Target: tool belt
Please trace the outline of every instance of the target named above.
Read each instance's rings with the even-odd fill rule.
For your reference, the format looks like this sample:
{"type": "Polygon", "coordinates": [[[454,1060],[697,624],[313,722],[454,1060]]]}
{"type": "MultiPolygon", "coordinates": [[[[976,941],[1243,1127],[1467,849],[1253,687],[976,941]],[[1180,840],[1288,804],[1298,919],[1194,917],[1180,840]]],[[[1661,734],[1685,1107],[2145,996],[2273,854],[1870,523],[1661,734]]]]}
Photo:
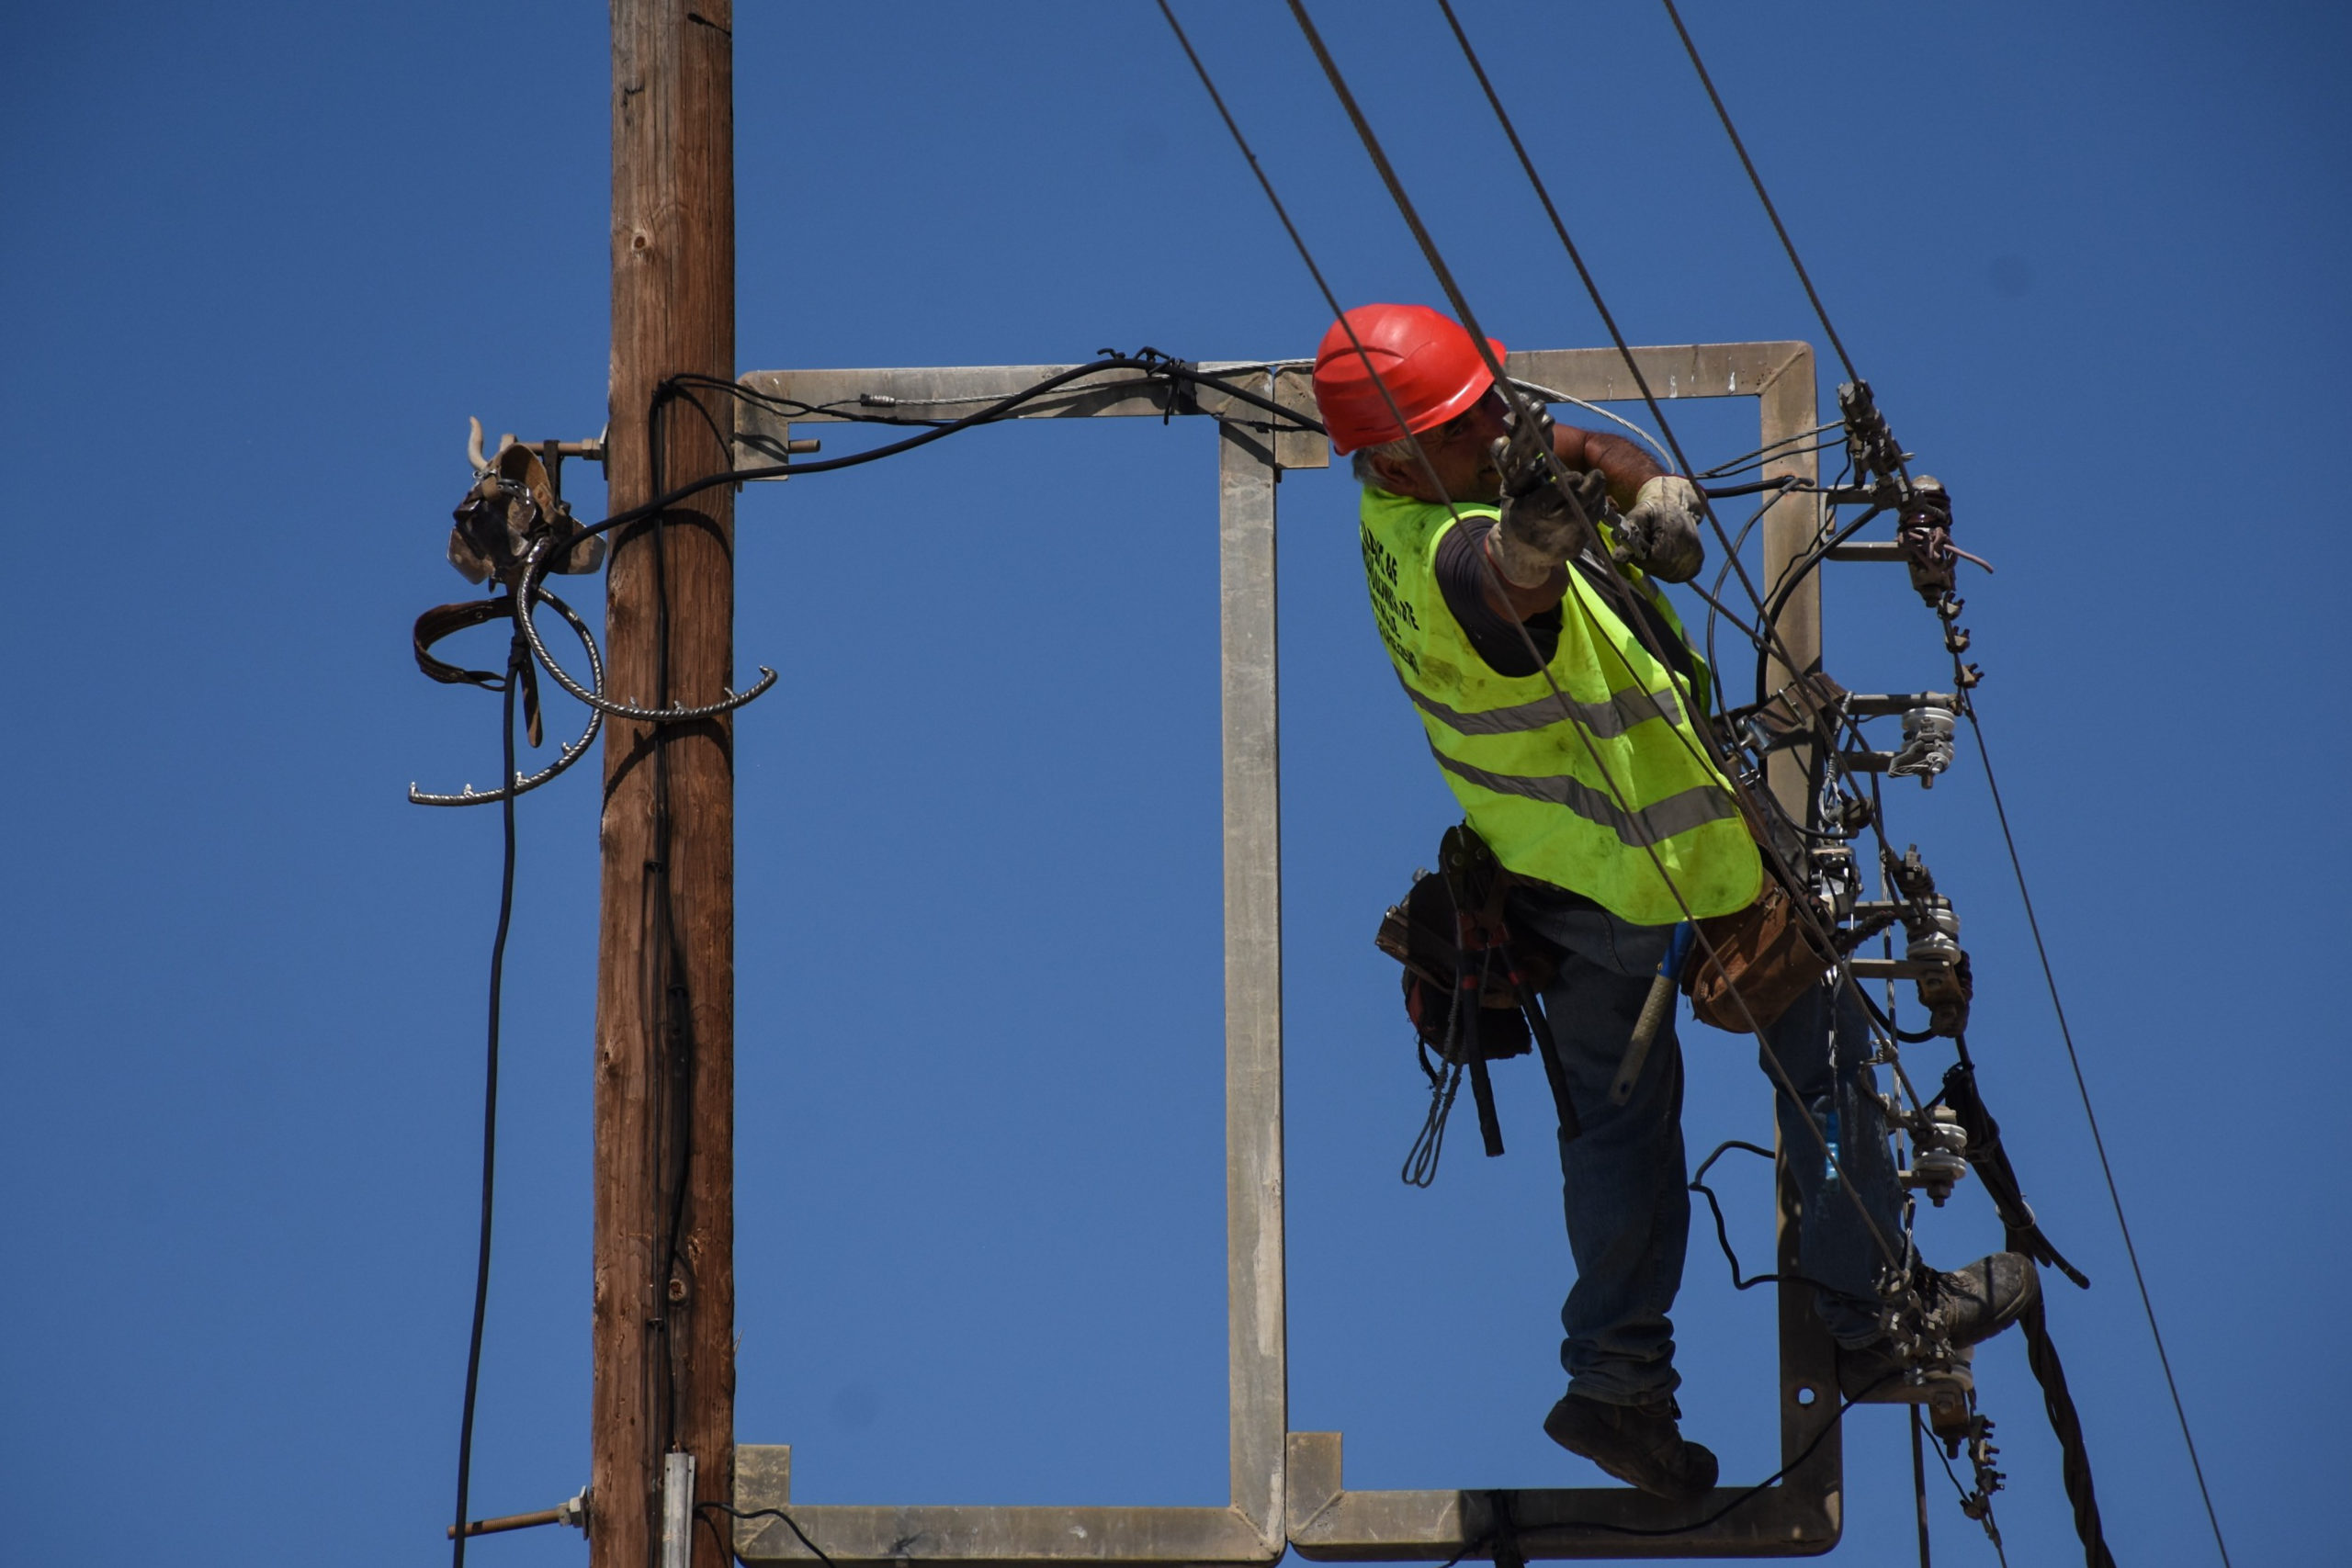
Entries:
{"type": "Polygon", "coordinates": [[[1514,949],[1502,908],[1515,880],[1466,823],[1448,829],[1440,846],[1440,874],[1418,870],[1405,897],[1385,912],[1374,943],[1403,966],[1402,985],[1405,1009],[1421,1044],[1450,1064],[1502,1059],[1527,1054],[1532,1043],[1522,1008],[1520,982],[1538,987],[1551,978],[1552,964],[1524,945],[1514,949]],[[1456,1008],[1475,989],[1476,1007],[1456,1008]]]}
{"type": "MultiPolygon", "coordinates": [[[[1535,994],[1555,968],[1539,942],[1514,940],[1504,917],[1504,903],[1517,881],[1466,823],[1449,829],[1441,842],[1438,874],[1418,870],[1405,897],[1386,910],[1374,939],[1377,946],[1401,964],[1404,1007],[1415,1031],[1419,1061],[1431,1089],[1430,1110],[1401,1174],[1408,1185],[1428,1186],[1434,1177],[1447,1116],[1463,1077],[1470,1077],[1485,1152],[1491,1157],[1504,1151],[1487,1063],[1527,1054],[1549,1032],[1535,994]]],[[[1548,1048],[1540,1053],[1568,1137],[1578,1129],[1558,1063],[1548,1048]]]]}

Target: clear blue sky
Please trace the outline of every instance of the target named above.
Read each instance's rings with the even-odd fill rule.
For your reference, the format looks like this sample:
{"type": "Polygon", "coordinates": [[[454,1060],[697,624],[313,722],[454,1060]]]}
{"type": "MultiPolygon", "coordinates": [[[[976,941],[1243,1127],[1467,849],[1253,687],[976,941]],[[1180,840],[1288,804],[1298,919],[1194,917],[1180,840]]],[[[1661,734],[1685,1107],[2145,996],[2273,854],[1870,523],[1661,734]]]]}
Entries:
{"type": "MultiPolygon", "coordinates": [[[[17,66],[0,108],[0,442],[20,582],[4,626],[16,826],[0,951],[0,1508],[13,1562],[434,1562],[447,1508],[472,1269],[481,1011],[497,821],[408,807],[402,790],[495,775],[495,699],[431,684],[408,657],[409,620],[466,590],[441,559],[467,414],[532,437],[593,434],[605,416],[608,71],[597,8],[548,4],[10,7],[17,66]]],[[[2011,807],[2126,1200],[2239,1563],[2318,1562],[2345,1464],[2341,1124],[2346,557],[2331,475],[2346,419],[2346,23],[2321,6],[1728,5],[1689,14],[1849,345],[1997,575],[1968,592],[2011,807]]],[[[1224,1497],[1213,446],[1203,425],[980,431],[922,454],[741,500],[739,660],[785,672],[740,723],[740,1434],[793,1445],[804,1501],[1215,1502],[1224,1497]],[[861,533],[934,547],[911,576],[880,584],[861,533]]],[[[1147,344],[1192,358],[1309,353],[1326,316],[1149,5],[770,6],[737,17],[742,367],[1050,362],[1147,344]]],[[[1429,1192],[1393,1173],[1421,1111],[1379,908],[1427,861],[1450,802],[1429,764],[1362,604],[1350,491],[1338,471],[1286,483],[1282,532],[1293,1427],[1346,1433],[1351,1483],[1373,1486],[1586,1483],[1536,1423],[1557,1393],[1555,1311],[1569,1275],[1533,1069],[1502,1068],[1505,1159],[1464,1135],[1429,1192]]],[[[1463,6],[1628,332],[1639,343],[1819,336],[1661,16],[1639,3],[1463,6]]],[[[584,773],[529,798],[510,982],[499,1246],[474,1497],[483,1513],[551,1506],[585,1480],[594,788],[584,773]]],[[[2052,1285],[2118,1558],[2132,1566],[2215,1561],[1984,797],[1967,757],[1900,812],[1961,905],[1980,984],[1973,1045],[2049,1232],[2095,1279],[2052,1285]]],[[[1325,4],[1320,11],[1358,88],[1490,327],[1515,347],[1600,342],[1600,331],[1429,6],[1325,4]]],[[[1350,299],[1435,299],[1434,289],[1279,6],[1191,0],[1182,9],[1336,283],[1350,299]]],[[[1770,1469],[1770,1307],[1695,1239],[1679,1318],[1690,1425],[1729,1476],[1770,1469]]],[[[1980,1359],[2013,1562],[2061,1563],[2074,1551],[2052,1445],[2018,1345],[1980,1359]]],[[[1897,585],[1835,580],[1831,667],[1856,687],[1898,690],[1935,661],[1925,617],[1897,585]]],[[[1856,1562],[1910,1551],[1900,1418],[1859,1411],[1849,1424],[1848,1545],[1856,1562]]],[[[1769,1130],[1769,1097],[1746,1042],[1690,1030],[1690,1142],[1769,1130]]],[[[1923,1226],[1931,1257],[1957,1262],[1996,1243],[1981,1190],[1923,1226]]],[[[483,1544],[487,1564],[572,1562],[579,1538],[555,1530],[483,1544]]],[[[1726,1188],[1752,1265],[1764,1255],[1766,1186],[1736,1170],[1726,1188]]],[[[1938,1475],[1939,1562],[1990,1562],[1938,1475]]],[[[1685,436],[1716,457],[1744,449],[1729,417],[1691,413],[1685,436]]]]}

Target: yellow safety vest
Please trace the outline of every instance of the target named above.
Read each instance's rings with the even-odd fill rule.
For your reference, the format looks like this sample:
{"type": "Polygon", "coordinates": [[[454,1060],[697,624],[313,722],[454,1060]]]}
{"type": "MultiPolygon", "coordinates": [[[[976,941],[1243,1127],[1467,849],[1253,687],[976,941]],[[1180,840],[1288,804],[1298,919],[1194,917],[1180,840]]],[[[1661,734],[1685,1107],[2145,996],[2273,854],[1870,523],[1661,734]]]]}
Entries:
{"type": "MultiPolygon", "coordinates": [[[[1704,667],[1692,653],[1696,691],[1657,660],[1590,582],[1570,569],[1558,643],[1544,675],[1500,676],[1481,659],[1444,603],[1434,571],[1438,547],[1454,517],[1446,508],[1366,487],[1362,501],[1362,543],[1375,625],[1424,725],[1435,758],[1473,827],[1509,870],[1585,895],[1632,923],[1657,925],[1735,912],[1754,901],[1762,885],[1761,861],[1728,784],[1692,726],[1691,706],[1706,688],[1704,667]],[[1660,864],[1681,896],[1679,903],[1659,874],[1660,864]]],[[[1655,584],[1629,570],[1631,591],[1647,596],[1688,648],[1679,622],[1655,584]]],[[[1497,518],[1494,505],[1460,505],[1463,518],[1497,518]]]]}

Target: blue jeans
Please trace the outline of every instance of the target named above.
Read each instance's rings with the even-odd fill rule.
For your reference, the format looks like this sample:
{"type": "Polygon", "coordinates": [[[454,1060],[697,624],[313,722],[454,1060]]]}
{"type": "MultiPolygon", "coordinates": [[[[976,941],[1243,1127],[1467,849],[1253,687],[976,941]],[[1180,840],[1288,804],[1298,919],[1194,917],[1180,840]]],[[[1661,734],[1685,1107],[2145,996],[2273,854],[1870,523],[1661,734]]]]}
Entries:
{"type": "MultiPolygon", "coordinates": [[[[1610,1404],[1644,1404],[1662,1401],[1679,1386],[1669,1312],[1680,1283],[1690,1219],[1686,1157],[1680,1124],[1684,1068],[1672,1015],[1660,1029],[1626,1105],[1612,1105],[1609,1093],[1671,929],[1630,925],[1577,895],[1522,889],[1513,895],[1509,912],[1516,929],[1545,938],[1559,952],[1559,967],[1542,998],[1581,1136],[1560,1139],[1566,1223],[1577,1278],[1562,1308],[1562,1359],[1572,1392],[1610,1404]]],[[[1872,1049],[1859,1003],[1849,992],[1833,1011],[1826,987],[1815,987],[1767,1032],[1761,1048],[1778,1058],[1820,1126],[1834,1108],[1843,1183],[1832,1182],[1818,1141],[1776,1082],[1775,1103],[1803,1203],[1800,1272],[1818,1282],[1816,1307],[1839,1342],[1856,1346],[1877,1337],[1878,1247],[1841,1186],[1850,1183],[1888,1240],[1898,1239],[1900,1198],[1867,1058],[1872,1049]]]]}

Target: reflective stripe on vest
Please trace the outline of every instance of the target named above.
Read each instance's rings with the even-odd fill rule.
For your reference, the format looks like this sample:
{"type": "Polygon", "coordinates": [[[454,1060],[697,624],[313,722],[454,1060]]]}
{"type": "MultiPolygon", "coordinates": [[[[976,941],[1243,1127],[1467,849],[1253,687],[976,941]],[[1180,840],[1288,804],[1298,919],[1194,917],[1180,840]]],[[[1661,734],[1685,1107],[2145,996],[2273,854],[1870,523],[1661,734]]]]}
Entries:
{"type": "Polygon", "coordinates": [[[1625,811],[1606,793],[1590,787],[1572,776],[1525,777],[1493,773],[1449,757],[1431,748],[1442,769],[1484,789],[1565,806],[1579,817],[1610,826],[1623,844],[1637,849],[1645,843],[1655,843],[1715,820],[1737,817],[1737,807],[1718,785],[1701,784],[1639,811],[1625,811]]]}
{"type": "Polygon", "coordinates": [[[1398,673],[1408,695],[1419,708],[1462,734],[1499,734],[1537,730],[1559,722],[1565,707],[1596,737],[1613,738],[1648,718],[1663,717],[1670,724],[1680,723],[1681,710],[1671,686],[1649,694],[1634,689],[1614,694],[1605,703],[1585,704],[1551,692],[1531,702],[1473,713],[1461,712],[1416,689],[1398,673]]]}
{"type": "MultiPolygon", "coordinates": [[[[1475,650],[1444,603],[1433,570],[1439,543],[1454,520],[1447,509],[1367,488],[1363,494],[1362,543],[1376,626],[1422,722],[1432,751],[1471,823],[1510,870],[1587,895],[1634,923],[1658,924],[1731,912],[1751,903],[1761,885],[1761,863],[1732,794],[1692,725],[1693,692],[1642,646],[1639,637],[1582,574],[1570,572],[1558,641],[1545,671],[1519,678],[1498,675],[1475,650]]],[[[1679,637],[1681,626],[1652,585],[1634,578],[1626,587],[1651,599],[1679,637]]],[[[1462,506],[1464,518],[1494,518],[1493,506],[1462,506]]]]}

